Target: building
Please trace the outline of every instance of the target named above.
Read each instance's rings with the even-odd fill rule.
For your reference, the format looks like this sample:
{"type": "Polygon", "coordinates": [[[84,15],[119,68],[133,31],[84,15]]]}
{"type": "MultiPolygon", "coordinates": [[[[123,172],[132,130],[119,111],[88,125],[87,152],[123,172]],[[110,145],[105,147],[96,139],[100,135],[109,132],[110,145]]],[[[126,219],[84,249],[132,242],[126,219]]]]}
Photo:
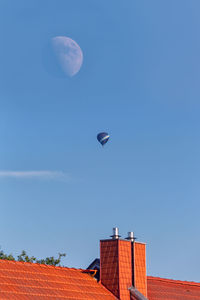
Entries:
{"type": "Polygon", "coordinates": [[[96,259],[87,270],[50,266],[31,263],[18,262],[5,260],[0,260],[0,300],[8,299],[17,300],[34,300],[67,299],[82,300],[86,299],[109,300],[143,300],[147,299],[152,300],[165,300],[170,299],[179,300],[193,300],[200,299],[200,283],[174,280],[152,277],[146,275],[146,246],[144,243],[136,242],[132,233],[129,233],[128,239],[120,239],[118,229],[114,227],[114,231],[111,239],[100,240],[100,260],[96,259]]]}

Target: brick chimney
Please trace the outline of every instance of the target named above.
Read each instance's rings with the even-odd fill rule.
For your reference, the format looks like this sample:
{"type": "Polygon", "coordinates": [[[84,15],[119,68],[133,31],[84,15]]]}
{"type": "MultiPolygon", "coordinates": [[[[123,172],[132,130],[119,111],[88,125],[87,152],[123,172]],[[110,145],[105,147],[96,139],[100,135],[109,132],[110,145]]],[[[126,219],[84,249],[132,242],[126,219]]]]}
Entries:
{"type": "Polygon", "coordinates": [[[113,228],[113,232],[112,239],[102,240],[100,242],[100,279],[102,284],[115,295],[118,299],[123,300],[130,300],[130,292],[129,288],[133,286],[147,298],[147,290],[146,267],[146,245],[143,243],[135,242],[134,234],[131,232],[128,233],[128,238],[124,239],[120,239],[118,228],[113,228]]]}

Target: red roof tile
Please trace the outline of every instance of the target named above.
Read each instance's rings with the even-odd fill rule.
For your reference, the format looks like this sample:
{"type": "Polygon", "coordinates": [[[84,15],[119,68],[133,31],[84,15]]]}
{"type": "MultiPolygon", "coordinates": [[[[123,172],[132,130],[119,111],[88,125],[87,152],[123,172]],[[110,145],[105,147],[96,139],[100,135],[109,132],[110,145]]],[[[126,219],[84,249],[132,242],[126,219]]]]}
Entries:
{"type": "Polygon", "coordinates": [[[19,300],[37,300],[60,299],[66,299],[83,300],[87,299],[106,300],[112,300],[117,299],[99,283],[87,273],[80,269],[76,269],[61,267],[57,267],[38,264],[10,261],[4,260],[0,260],[0,299],[2,300],[6,299],[19,300]]]}
{"type": "Polygon", "coordinates": [[[185,281],[166,279],[155,277],[149,277],[148,275],[147,279],[148,297],[149,300],[169,300],[167,299],[173,300],[171,299],[178,300],[191,300],[200,299],[200,283],[191,282],[185,281]]]}
{"type": "Polygon", "coordinates": [[[100,242],[101,248],[100,246],[101,257],[101,261],[100,259],[101,266],[100,270],[101,274],[100,276],[102,284],[109,290],[118,298],[125,300],[130,300],[130,292],[128,289],[132,284],[132,276],[131,253],[131,243],[126,240],[122,240],[116,239],[114,240],[104,240],[100,242]]]}
{"type": "Polygon", "coordinates": [[[135,242],[134,245],[134,255],[133,253],[134,261],[134,280],[135,288],[139,291],[146,297],[147,295],[147,288],[146,269],[146,245],[143,243],[135,242]]]}
{"type": "Polygon", "coordinates": [[[118,263],[118,240],[104,240],[100,242],[100,251],[101,255],[100,265],[101,263],[100,272],[100,278],[103,285],[109,290],[113,292],[113,293],[117,298],[119,295],[119,276],[118,272],[119,268],[118,263]]]}
{"type": "Polygon", "coordinates": [[[131,254],[131,246],[130,242],[121,240],[119,240],[118,254],[119,256],[119,287],[120,289],[119,298],[125,300],[130,300],[130,292],[128,289],[132,284],[132,273],[131,254]]]}

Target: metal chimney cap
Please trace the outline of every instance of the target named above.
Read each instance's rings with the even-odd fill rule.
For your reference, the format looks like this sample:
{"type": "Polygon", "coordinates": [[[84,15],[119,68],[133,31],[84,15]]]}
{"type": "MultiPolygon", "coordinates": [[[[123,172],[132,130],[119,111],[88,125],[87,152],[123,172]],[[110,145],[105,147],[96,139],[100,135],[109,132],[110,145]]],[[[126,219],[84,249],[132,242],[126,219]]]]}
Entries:
{"type": "Polygon", "coordinates": [[[125,239],[132,241],[130,242],[134,242],[136,238],[134,235],[134,232],[128,232],[128,237],[125,239]]]}
{"type": "Polygon", "coordinates": [[[119,239],[120,235],[119,234],[119,229],[116,227],[114,227],[113,230],[113,235],[109,236],[113,238],[111,239],[119,239]]]}

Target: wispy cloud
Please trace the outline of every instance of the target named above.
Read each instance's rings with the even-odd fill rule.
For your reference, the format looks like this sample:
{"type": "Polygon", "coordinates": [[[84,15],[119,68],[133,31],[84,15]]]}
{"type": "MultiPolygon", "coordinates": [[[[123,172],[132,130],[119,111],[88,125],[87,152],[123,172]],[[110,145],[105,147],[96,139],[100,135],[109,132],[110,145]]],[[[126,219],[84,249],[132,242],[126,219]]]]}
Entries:
{"type": "Polygon", "coordinates": [[[10,171],[12,170],[6,171],[0,170],[0,178],[6,178],[29,179],[34,178],[50,180],[65,180],[63,181],[69,180],[69,175],[61,171],[51,171],[47,170],[31,171],[10,171]]]}

